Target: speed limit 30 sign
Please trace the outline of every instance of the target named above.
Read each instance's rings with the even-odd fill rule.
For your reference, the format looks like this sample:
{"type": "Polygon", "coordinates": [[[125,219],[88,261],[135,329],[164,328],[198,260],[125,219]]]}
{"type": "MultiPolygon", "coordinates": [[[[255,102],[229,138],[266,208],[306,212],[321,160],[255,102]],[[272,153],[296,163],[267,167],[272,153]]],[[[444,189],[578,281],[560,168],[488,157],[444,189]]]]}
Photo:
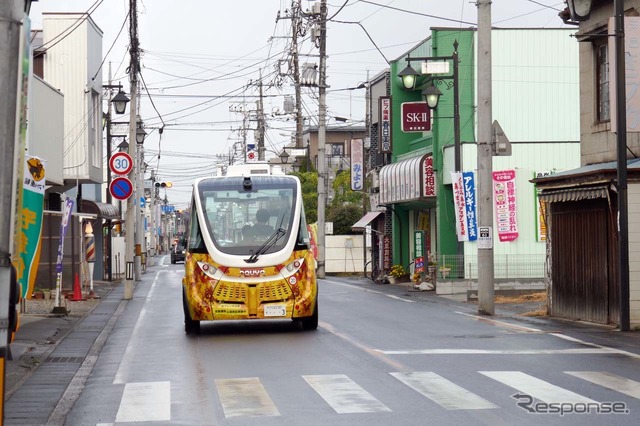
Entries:
{"type": "Polygon", "coordinates": [[[112,155],[109,162],[109,166],[111,170],[114,174],[121,175],[126,175],[132,170],[133,164],[131,156],[125,152],[119,152],[112,155]]]}

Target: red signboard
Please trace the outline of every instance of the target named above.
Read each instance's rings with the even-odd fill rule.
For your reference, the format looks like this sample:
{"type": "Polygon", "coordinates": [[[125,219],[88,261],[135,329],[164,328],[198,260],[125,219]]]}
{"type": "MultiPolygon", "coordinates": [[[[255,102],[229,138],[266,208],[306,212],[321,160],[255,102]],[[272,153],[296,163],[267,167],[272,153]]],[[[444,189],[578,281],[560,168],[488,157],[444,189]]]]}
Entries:
{"type": "Polygon", "coordinates": [[[383,269],[385,270],[389,270],[391,265],[391,242],[390,237],[386,236],[384,236],[383,243],[383,269]]]}
{"type": "Polygon", "coordinates": [[[431,128],[431,123],[430,110],[426,102],[406,102],[401,104],[401,111],[402,131],[406,133],[411,132],[418,132],[429,131],[431,128]]]}

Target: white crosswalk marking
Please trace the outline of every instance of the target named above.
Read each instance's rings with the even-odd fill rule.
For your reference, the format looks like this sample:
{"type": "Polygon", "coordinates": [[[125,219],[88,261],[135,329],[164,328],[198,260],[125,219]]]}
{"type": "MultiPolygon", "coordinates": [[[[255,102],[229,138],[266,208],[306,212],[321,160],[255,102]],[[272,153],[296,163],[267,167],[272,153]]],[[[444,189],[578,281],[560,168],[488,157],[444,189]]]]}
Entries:
{"type": "Polygon", "coordinates": [[[339,414],[352,413],[366,413],[371,412],[392,411],[345,375],[339,374],[337,375],[308,375],[302,376],[307,383],[339,414]]]}
{"type": "Polygon", "coordinates": [[[515,389],[523,393],[547,403],[598,403],[595,401],[542,380],[518,371],[480,371],[480,373],[515,389]]]}
{"type": "Polygon", "coordinates": [[[171,405],[170,382],[164,381],[162,382],[128,383],[125,386],[124,391],[116,417],[116,422],[162,421],[167,422],[171,420],[171,405]]]}
{"type": "Polygon", "coordinates": [[[391,375],[415,390],[448,410],[471,409],[487,409],[498,408],[494,404],[463,388],[435,373],[431,372],[410,372],[406,373],[392,372],[391,375]]]}
{"type": "Polygon", "coordinates": [[[244,416],[279,416],[280,414],[275,405],[268,395],[264,387],[258,378],[240,378],[238,379],[216,379],[215,381],[226,418],[244,416]]]}
{"type": "Polygon", "coordinates": [[[635,381],[618,376],[608,372],[586,371],[565,371],[565,373],[613,390],[625,394],[634,398],[640,399],[640,382],[635,381]]]}

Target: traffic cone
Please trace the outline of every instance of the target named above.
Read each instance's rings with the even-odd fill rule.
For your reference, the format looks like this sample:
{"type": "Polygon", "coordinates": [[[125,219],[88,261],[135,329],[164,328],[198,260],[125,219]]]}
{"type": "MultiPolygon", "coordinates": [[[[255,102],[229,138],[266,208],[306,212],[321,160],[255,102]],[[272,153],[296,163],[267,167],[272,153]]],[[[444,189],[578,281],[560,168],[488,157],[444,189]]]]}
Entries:
{"type": "Polygon", "coordinates": [[[74,285],[74,289],[73,296],[71,300],[74,301],[79,301],[83,300],[82,291],[80,285],[78,273],[75,274],[74,285]]]}

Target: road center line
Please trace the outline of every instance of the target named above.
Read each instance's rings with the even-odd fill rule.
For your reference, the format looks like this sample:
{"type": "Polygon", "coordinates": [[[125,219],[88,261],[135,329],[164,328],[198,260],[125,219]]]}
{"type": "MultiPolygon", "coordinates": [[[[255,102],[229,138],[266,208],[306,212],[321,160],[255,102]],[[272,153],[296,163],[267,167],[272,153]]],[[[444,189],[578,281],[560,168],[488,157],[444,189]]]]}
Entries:
{"type": "Polygon", "coordinates": [[[344,333],[338,331],[330,324],[324,322],[320,322],[321,327],[336,336],[344,340],[354,346],[362,350],[395,369],[399,371],[409,371],[409,368],[405,365],[388,357],[380,351],[372,348],[358,341],[352,337],[344,333]]]}

